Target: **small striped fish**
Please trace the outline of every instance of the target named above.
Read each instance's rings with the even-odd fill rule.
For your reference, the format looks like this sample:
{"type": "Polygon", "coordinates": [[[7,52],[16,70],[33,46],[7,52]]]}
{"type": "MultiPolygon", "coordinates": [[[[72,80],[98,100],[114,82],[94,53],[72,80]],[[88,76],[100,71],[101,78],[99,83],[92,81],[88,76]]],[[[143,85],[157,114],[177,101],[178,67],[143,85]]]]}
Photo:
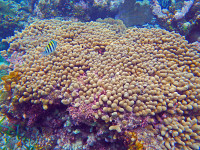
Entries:
{"type": "Polygon", "coordinates": [[[55,51],[56,50],[57,42],[55,40],[51,40],[45,48],[45,51],[41,54],[44,55],[48,55],[55,51]]]}

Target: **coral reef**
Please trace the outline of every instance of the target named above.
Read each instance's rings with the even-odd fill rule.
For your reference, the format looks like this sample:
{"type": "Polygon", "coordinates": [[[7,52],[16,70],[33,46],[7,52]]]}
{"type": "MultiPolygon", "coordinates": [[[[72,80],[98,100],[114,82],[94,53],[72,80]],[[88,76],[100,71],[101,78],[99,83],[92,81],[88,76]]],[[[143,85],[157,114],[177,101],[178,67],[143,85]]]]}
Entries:
{"type": "Polygon", "coordinates": [[[7,51],[2,51],[2,56],[7,56],[17,52],[21,58],[20,62],[16,61],[10,61],[13,70],[7,79],[12,80],[11,75],[16,72],[20,72],[16,75],[17,80],[11,86],[12,96],[17,96],[16,100],[11,100],[9,104],[4,104],[2,113],[8,116],[11,121],[14,120],[23,122],[25,126],[40,126],[44,131],[48,130],[49,137],[53,138],[51,146],[61,150],[62,147],[71,148],[75,146],[80,149],[84,149],[88,147],[92,149],[108,149],[112,147],[117,150],[122,144],[124,148],[137,149],[147,148],[164,149],[199,149],[200,107],[200,66],[199,51],[195,44],[190,44],[179,34],[160,29],[131,28],[119,29],[121,26],[115,24],[111,24],[95,22],[88,22],[84,23],[80,22],[62,21],[52,19],[35,22],[21,32],[19,32],[9,39],[10,47],[7,51]],[[41,55],[49,41],[53,39],[58,43],[55,53],[45,56],[41,55]],[[55,137],[60,137],[57,141],[55,137]]]}
{"type": "MultiPolygon", "coordinates": [[[[193,30],[198,23],[199,22],[199,18],[198,16],[200,15],[199,8],[200,10],[200,5],[198,0],[180,1],[174,2],[176,1],[171,1],[171,6],[170,4],[167,8],[163,8],[161,3],[157,0],[153,0],[151,4],[152,11],[155,16],[156,16],[158,21],[156,22],[166,29],[170,31],[176,31],[180,33],[181,35],[185,35],[186,36],[191,34],[191,30],[193,30]]],[[[199,29],[199,24],[198,27],[199,29]]]]}
{"type": "Polygon", "coordinates": [[[29,13],[25,11],[24,10],[25,5],[24,3],[18,4],[16,2],[12,1],[8,1],[0,0],[0,36],[1,38],[5,38],[9,36],[14,35],[14,31],[16,30],[20,30],[24,28],[24,25],[28,18],[29,13]]]}
{"type": "Polygon", "coordinates": [[[94,8],[95,6],[108,9],[109,10],[114,10],[118,9],[120,5],[124,3],[125,0],[110,0],[112,1],[106,0],[94,0],[93,4],[94,8]]]}
{"type": "Polygon", "coordinates": [[[5,150],[10,149],[37,149],[38,147],[37,141],[36,138],[38,134],[38,132],[34,129],[31,130],[26,128],[28,132],[33,132],[32,137],[27,138],[28,136],[26,135],[25,137],[23,130],[22,126],[21,126],[17,124],[13,124],[8,121],[8,120],[9,119],[4,116],[0,116],[0,137],[1,135],[0,142],[0,147],[2,150],[5,149],[5,150]],[[34,132],[35,131],[37,132],[34,132]]]}
{"type": "Polygon", "coordinates": [[[82,21],[95,20],[99,18],[114,17],[117,13],[118,12],[120,7],[124,2],[124,0],[92,0],[88,1],[84,0],[56,0],[48,1],[41,0],[37,1],[34,1],[29,2],[29,6],[31,2],[34,4],[32,8],[33,12],[33,14],[39,18],[47,18],[62,17],[66,18],[67,17],[73,17],[77,19],[82,21]]]}

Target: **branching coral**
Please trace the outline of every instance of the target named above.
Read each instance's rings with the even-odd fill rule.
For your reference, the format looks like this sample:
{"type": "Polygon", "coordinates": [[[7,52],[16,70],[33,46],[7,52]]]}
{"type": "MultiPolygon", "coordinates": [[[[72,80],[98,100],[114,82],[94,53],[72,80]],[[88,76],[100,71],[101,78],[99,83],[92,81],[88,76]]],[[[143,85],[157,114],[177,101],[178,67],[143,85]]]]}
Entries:
{"type": "Polygon", "coordinates": [[[200,6],[198,1],[191,0],[185,1],[177,1],[176,4],[173,0],[171,6],[168,7],[164,9],[160,9],[164,7],[162,7],[162,3],[161,3],[157,0],[153,0],[151,4],[152,11],[155,16],[157,17],[158,21],[158,23],[166,29],[172,31],[178,31],[180,34],[185,35],[190,35],[192,30],[193,30],[198,23],[199,21],[197,20],[199,20],[197,16],[199,15],[199,11],[200,6]]]}

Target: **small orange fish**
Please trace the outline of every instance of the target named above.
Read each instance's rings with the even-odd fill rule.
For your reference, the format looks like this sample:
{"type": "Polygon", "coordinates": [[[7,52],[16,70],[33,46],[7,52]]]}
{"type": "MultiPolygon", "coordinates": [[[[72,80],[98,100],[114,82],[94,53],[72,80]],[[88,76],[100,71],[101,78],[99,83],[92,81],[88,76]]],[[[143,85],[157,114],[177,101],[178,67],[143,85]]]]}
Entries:
{"type": "Polygon", "coordinates": [[[21,147],[22,147],[22,141],[20,139],[20,141],[16,143],[16,144],[18,148],[21,147]]]}

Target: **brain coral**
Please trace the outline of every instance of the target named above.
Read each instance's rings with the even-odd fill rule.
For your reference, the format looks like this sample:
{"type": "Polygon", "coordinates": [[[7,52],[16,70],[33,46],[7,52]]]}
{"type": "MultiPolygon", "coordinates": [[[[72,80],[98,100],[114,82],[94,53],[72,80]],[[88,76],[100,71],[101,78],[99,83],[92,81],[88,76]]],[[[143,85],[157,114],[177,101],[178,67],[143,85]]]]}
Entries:
{"type": "MultiPolygon", "coordinates": [[[[20,52],[22,59],[19,63],[14,64],[14,71],[19,72],[21,79],[12,86],[16,94],[20,97],[18,103],[36,105],[41,105],[41,109],[47,110],[53,105],[64,105],[68,110],[72,117],[80,121],[85,118],[85,122],[90,121],[103,122],[109,124],[109,129],[119,134],[131,129],[145,128],[151,131],[151,136],[158,140],[158,143],[162,149],[199,149],[200,131],[200,61],[199,54],[194,44],[190,44],[181,36],[174,32],[170,32],[161,29],[129,28],[121,32],[116,32],[118,27],[104,23],[92,22],[85,23],[53,20],[37,21],[19,33],[9,39],[10,47],[7,52],[3,50],[2,55],[6,55],[6,53],[20,52]],[[53,39],[58,42],[56,52],[46,56],[41,55],[48,42],[53,39]],[[81,116],[76,113],[80,112],[81,116]]],[[[141,138],[145,139],[145,132],[141,138]]]]}

